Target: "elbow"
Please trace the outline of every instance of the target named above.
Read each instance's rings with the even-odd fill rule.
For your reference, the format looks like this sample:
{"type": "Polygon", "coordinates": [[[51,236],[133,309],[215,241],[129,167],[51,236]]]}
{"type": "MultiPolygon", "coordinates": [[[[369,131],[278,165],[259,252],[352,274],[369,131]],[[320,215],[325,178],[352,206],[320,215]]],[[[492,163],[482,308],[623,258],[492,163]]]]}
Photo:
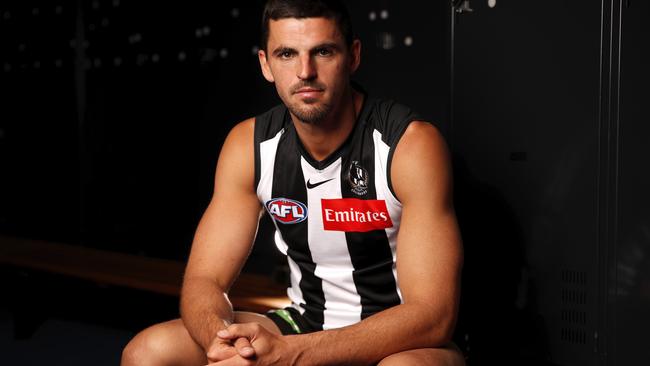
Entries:
{"type": "Polygon", "coordinates": [[[437,343],[442,345],[450,343],[452,341],[455,330],[455,319],[446,319],[440,326],[440,332],[437,336],[437,343]]]}
{"type": "Polygon", "coordinates": [[[430,321],[425,323],[428,325],[426,333],[427,345],[429,347],[439,347],[448,344],[452,341],[455,332],[457,313],[454,309],[449,309],[441,312],[432,313],[429,320],[430,321]]]}

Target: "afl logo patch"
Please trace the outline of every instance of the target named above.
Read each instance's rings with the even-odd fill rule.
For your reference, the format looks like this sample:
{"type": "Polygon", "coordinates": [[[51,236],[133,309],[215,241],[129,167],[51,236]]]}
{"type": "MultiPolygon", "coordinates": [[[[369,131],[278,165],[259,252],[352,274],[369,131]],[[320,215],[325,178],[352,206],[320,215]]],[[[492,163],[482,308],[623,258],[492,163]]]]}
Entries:
{"type": "Polygon", "coordinates": [[[295,224],[304,221],[307,217],[307,209],[306,205],[298,201],[284,198],[275,198],[266,202],[266,209],[276,222],[284,224],[295,224]]]}
{"type": "Polygon", "coordinates": [[[348,170],[348,181],[351,187],[351,191],[356,194],[361,196],[366,194],[368,190],[368,183],[369,179],[367,170],[360,165],[358,161],[352,161],[352,162],[348,170]]]}

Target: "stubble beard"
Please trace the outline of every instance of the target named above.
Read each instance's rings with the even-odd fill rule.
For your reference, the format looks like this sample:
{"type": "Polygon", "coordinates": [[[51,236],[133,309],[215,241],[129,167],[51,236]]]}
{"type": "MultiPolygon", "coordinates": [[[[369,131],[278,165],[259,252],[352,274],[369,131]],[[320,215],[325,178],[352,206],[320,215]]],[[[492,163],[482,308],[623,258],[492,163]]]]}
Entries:
{"type": "MultiPolygon", "coordinates": [[[[290,112],[302,122],[310,124],[319,124],[325,120],[332,110],[332,104],[323,101],[319,102],[319,99],[306,98],[292,103],[285,103],[290,112]]],[[[324,85],[316,81],[303,81],[295,85],[293,85],[289,92],[291,97],[302,88],[307,87],[323,91],[326,89],[324,85]]]]}
{"type": "Polygon", "coordinates": [[[312,124],[319,124],[326,119],[326,118],[330,113],[332,109],[332,105],[325,103],[319,104],[318,105],[316,101],[306,100],[303,102],[307,105],[302,107],[292,104],[287,106],[287,107],[291,113],[301,121],[305,123],[312,124]]]}

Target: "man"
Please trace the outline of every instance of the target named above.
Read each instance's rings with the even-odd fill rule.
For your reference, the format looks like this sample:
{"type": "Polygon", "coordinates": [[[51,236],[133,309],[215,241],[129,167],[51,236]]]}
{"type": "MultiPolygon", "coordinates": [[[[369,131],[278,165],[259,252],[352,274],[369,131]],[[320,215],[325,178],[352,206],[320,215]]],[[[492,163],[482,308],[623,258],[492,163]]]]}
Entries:
{"type": "Polygon", "coordinates": [[[463,359],[451,340],[456,318],[462,250],[452,200],[449,156],[444,140],[433,125],[420,121],[406,106],[370,98],[349,80],[360,63],[360,41],[353,38],[348,13],[339,1],[315,0],[269,0],[263,15],[263,40],[259,58],[264,77],[274,84],[284,104],[235,126],[224,143],[216,169],[214,195],[197,228],[184,280],[181,301],[181,319],[152,326],[138,334],[123,351],[122,365],[372,365],[463,365],[463,359]],[[254,239],[259,217],[264,210],[273,218],[277,230],[276,245],[287,256],[291,272],[291,287],[287,290],[293,306],[264,315],[234,312],[226,295],[246,259],[254,239]]]}

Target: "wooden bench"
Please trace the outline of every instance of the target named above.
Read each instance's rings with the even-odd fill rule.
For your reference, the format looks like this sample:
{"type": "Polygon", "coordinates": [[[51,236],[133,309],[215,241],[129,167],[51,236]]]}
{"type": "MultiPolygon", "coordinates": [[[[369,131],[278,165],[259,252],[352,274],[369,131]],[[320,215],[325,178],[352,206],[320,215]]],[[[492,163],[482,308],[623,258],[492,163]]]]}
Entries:
{"type": "MultiPolygon", "coordinates": [[[[79,246],[13,237],[0,236],[0,265],[7,265],[54,273],[83,279],[106,285],[113,285],[148,291],[166,295],[179,296],[180,292],[185,263],[178,261],[146,257],[79,246]]],[[[281,308],[289,304],[284,287],[263,276],[252,274],[242,273],[233,286],[228,296],[236,310],[249,311],[262,313],[272,308],[281,308]]]]}

